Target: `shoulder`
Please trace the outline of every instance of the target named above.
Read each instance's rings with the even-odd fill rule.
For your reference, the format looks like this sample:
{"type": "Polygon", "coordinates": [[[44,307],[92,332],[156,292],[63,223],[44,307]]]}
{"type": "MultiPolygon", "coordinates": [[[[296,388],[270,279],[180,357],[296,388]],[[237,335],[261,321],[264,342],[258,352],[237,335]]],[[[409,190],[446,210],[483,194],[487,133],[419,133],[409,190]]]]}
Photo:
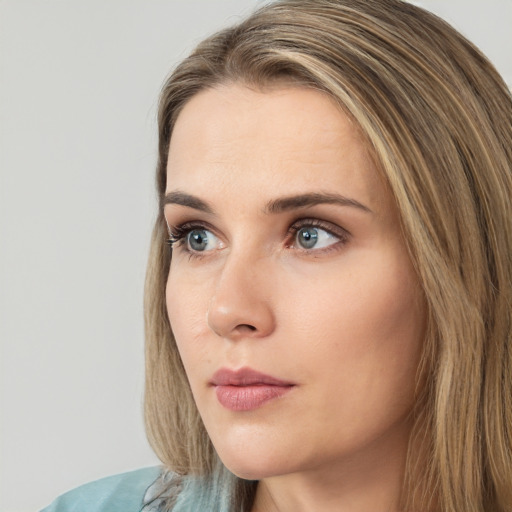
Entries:
{"type": "Polygon", "coordinates": [[[40,512],[139,512],[143,505],[143,499],[147,490],[158,478],[162,470],[158,467],[150,467],[108,477],[83,485],[64,494],[55,500],[49,507],[45,508],[40,512]]]}

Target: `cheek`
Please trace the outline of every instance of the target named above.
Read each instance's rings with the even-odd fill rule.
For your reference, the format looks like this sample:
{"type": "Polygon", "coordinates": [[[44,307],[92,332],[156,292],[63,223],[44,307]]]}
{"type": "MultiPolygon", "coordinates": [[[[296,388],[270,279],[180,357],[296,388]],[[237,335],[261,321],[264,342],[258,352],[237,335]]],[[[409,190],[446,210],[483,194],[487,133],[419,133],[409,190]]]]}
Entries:
{"type": "Polygon", "coordinates": [[[408,388],[413,387],[416,369],[421,351],[424,332],[424,308],[420,290],[408,259],[392,257],[386,258],[384,254],[380,259],[359,257],[351,270],[348,260],[345,272],[331,273],[328,279],[316,279],[311,293],[301,293],[299,287],[289,289],[288,300],[283,309],[286,325],[293,326],[294,352],[298,360],[311,362],[305,367],[308,373],[321,366],[325,374],[336,381],[351,386],[373,386],[379,379],[388,380],[390,387],[407,381],[408,388]]]}
{"type": "Polygon", "coordinates": [[[194,280],[189,279],[185,273],[172,272],[171,268],[166,287],[166,300],[168,316],[178,349],[188,374],[190,369],[195,368],[196,364],[188,364],[191,359],[195,362],[207,359],[207,346],[204,342],[204,337],[207,332],[206,312],[209,298],[203,285],[194,284],[194,280]]]}

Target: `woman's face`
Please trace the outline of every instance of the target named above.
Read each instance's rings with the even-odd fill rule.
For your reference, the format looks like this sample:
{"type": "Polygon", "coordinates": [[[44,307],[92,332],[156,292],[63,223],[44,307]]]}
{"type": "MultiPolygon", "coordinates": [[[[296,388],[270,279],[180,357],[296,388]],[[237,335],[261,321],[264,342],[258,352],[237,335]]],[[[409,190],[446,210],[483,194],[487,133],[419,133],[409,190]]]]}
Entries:
{"type": "Polygon", "coordinates": [[[335,467],[358,461],[385,460],[404,453],[410,427],[408,417],[414,402],[416,373],[424,331],[424,311],[421,292],[402,238],[397,211],[392,196],[368,154],[354,123],[323,93],[303,88],[283,87],[261,92],[239,85],[226,85],[200,92],[188,102],[179,116],[170,143],[165,214],[174,242],[167,289],[167,307],[170,321],[198,408],[211,439],[225,465],[241,477],[255,479],[335,467]]]}

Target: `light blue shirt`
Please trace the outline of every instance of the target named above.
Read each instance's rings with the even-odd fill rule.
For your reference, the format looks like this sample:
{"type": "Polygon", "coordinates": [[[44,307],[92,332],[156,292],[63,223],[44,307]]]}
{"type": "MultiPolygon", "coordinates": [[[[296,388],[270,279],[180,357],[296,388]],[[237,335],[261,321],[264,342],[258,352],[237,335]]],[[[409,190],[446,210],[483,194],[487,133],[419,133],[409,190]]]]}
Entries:
{"type": "Polygon", "coordinates": [[[40,512],[140,512],[143,506],[143,499],[147,490],[155,481],[162,471],[160,467],[150,467],[109,477],[83,485],[60,496],[50,505],[40,512]]]}
{"type": "Polygon", "coordinates": [[[170,499],[173,512],[232,512],[232,495],[236,477],[221,465],[210,476],[190,476],[182,477],[158,467],[146,468],[101,479],[76,488],[62,495],[40,512],[160,512],[168,509],[170,499]]]}

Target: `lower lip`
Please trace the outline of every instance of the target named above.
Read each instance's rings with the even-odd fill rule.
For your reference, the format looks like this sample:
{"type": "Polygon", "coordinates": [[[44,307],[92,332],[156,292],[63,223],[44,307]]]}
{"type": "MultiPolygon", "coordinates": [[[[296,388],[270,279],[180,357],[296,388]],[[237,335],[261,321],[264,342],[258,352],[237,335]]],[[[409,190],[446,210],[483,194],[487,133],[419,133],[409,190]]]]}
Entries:
{"type": "Polygon", "coordinates": [[[277,398],[281,397],[291,390],[293,386],[261,385],[236,386],[228,385],[219,385],[215,387],[217,398],[221,405],[230,410],[235,411],[248,411],[256,409],[268,402],[277,398]]]}

